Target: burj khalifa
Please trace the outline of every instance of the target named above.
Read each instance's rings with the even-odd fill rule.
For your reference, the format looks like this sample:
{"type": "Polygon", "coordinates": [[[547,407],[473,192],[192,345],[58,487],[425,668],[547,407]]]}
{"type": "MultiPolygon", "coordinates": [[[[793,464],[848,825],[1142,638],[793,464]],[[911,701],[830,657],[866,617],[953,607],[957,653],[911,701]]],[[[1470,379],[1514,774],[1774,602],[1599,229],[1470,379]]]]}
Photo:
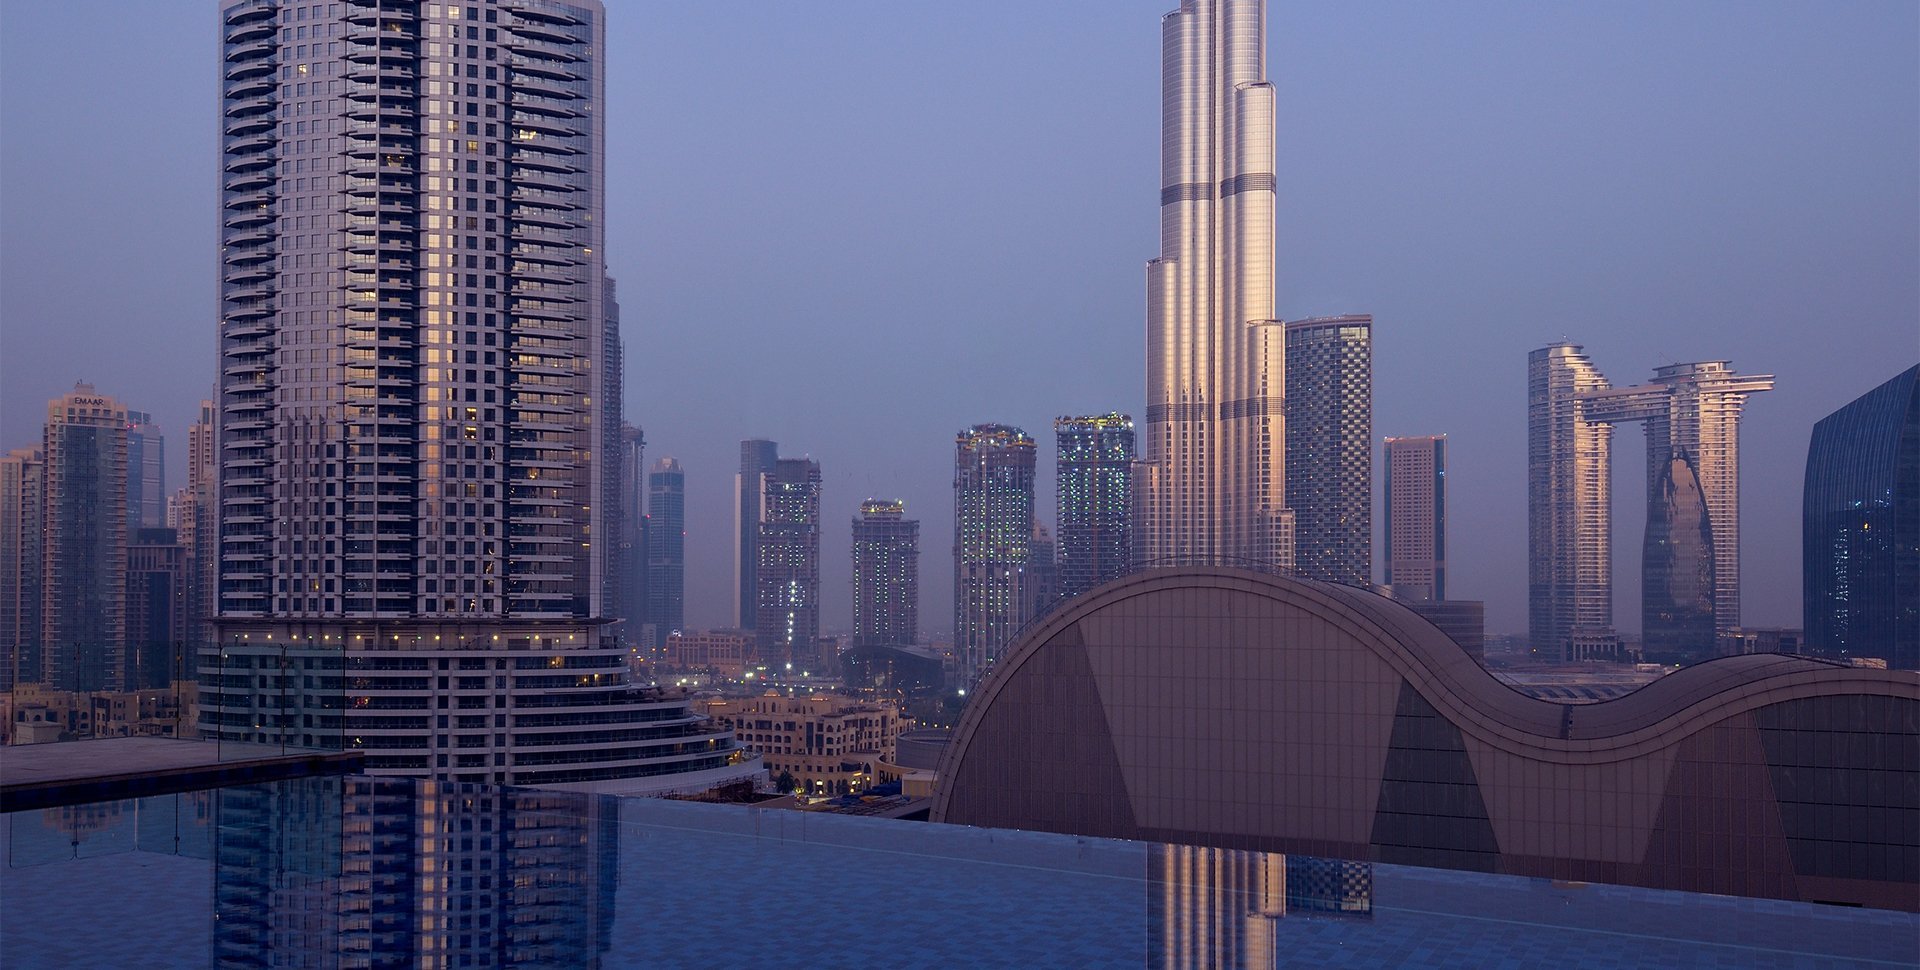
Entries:
{"type": "Polygon", "coordinates": [[[1147,269],[1147,420],[1137,492],[1138,553],[1144,566],[1202,560],[1243,560],[1292,567],[1293,517],[1285,502],[1285,330],[1275,315],[1274,278],[1275,232],[1275,94],[1265,72],[1265,0],[1186,0],[1163,20],[1161,186],[1161,252],[1147,269]]]}

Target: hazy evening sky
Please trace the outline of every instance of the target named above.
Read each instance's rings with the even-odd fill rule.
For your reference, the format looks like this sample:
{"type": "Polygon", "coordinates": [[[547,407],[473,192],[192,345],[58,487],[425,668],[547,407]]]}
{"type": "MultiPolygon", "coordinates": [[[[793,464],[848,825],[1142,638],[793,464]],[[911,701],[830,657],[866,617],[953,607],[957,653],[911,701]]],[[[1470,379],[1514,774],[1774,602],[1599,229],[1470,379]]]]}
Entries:
{"type": "MultiPolygon", "coordinates": [[[[1563,336],[1582,343],[1615,385],[1641,382],[1661,363],[1717,358],[1780,384],[1749,402],[1743,431],[1745,622],[1800,626],[1800,491],[1811,424],[1920,357],[1920,4],[1889,2],[1273,3],[1270,10],[1270,76],[1279,90],[1279,308],[1284,317],[1366,311],[1376,316],[1375,435],[1448,433],[1450,593],[1487,600],[1490,633],[1525,629],[1525,354],[1563,336]]],[[[922,524],[922,629],[951,628],[952,435],[970,422],[1014,422],[1041,439],[1043,520],[1052,520],[1053,416],[1116,409],[1143,416],[1144,264],[1157,250],[1159,19],[1175,0],[952,0],[948,2],[608,2],[608,255],[625,316],[629,418],[645,426],[651,459],[676,455],[688,473],[688,623],[719,626],[730,613],[732,479],[741,437],[766,437],[824,464],[824,630],[849,625],[849,520],[865,496],[902,497],[922,524]]],[[[169,489],[183,484],[186,430],[214,375],[217,20],[215,0],[0,0],[0,449],[37,442],[46,400],[81,379],[157,417],[168,437],[169,489]]],[[[1637,629],[1644,436],[1631,427],[1616,435],[1616,624],[1637,629]]]]}

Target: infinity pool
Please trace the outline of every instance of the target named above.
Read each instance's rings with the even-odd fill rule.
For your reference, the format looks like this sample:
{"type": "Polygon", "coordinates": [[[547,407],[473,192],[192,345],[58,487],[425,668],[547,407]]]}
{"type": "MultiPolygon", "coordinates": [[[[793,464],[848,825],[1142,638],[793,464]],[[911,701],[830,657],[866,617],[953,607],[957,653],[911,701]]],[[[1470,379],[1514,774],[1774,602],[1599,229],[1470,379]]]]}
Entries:
{"type": "Polygon", "coordinates": [[[307,779],[0,816],[0,963],[11,968],[84,966],[445,967],[611,966],[1186,967],[1290,966],[1535,968],[1912,966],[1920,962],[1920,916],[1277,855],[724,806],[357,777],[307,779]]]}

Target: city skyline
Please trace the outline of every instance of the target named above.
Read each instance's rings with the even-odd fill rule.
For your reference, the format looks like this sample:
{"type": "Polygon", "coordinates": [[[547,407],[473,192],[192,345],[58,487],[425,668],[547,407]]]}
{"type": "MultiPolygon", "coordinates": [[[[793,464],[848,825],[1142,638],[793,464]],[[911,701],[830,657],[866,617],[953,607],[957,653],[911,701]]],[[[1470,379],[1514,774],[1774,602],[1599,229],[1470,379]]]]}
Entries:
{"type": "MultiPolygon", "coordinates": [[[[1377,316],[1376,435],[1445,431],[1456,454],[1454,594],[1489,600],[1491,630],[1517,631],[1524,615],[1523,523],[1511,510],[1524,494],[1517,353],[1563,334],[1600,350],[1610,374],[1640,374],[1677,359],[1767,362],[1781,383],[1746,418],[1746,623],[1793,625],[1799,584],[1798,475],[1812,422],[1888,378],[1911,356],[1915,126],[1911,84],[1913,11],[1894,5],[1825,12],[1817,30],[1791,30],[1811,15],[1775,7],[1740,15],[1643,7],[1545,14],[1493,7],[1473,32],[1423,12],[1395,18],[1275,6],[1269,51],[1282,121],[1305,142],[1354,145],[1329,161],[1281,154],[1281,317],[1367,306],[1377,316]],[[1605,42],[1651,17],[1661,23],[1647,56],[1710,36],[1723,43],[1703,63],[1618,78],[1605,42]],[[1447,65],[1418,33],[1436,31],[1459,50],[1525,55],[1489,77],[1447,65]],[[1497,93],[1456,139],[1411,114],[1479,93],[1497,93]],[[1387,64],[1407,44],[1407,62],[1345,92],[1324,80],[1345,59],[1387,64]],[[1427,162],[1355,165],[1354,155],[1398,139],[1435,147],[1427,162]],[[1408,259],[1442,224],[1469,229],[1464,252],[1408,259]],[[1596,142],[1647,132],[1695,157],[1682,160],[1596,142]],[[1797,331],[1845,320],[1859,338],[1801,347],[1797,331]],[[1667,270],[1677,246],[1714,254],[1684,273],[1667,270]],[[1395,206],[1391,220],[1367,209],[1361,195],[1380,189],[1395,206]],[[1444,394],[1420,374],[1485,387],[1444,394]],[[1521,143],[1495,129],[1509,121],[1536,135],[1521,143]],[[1772,152],[1780,130],[1800,132],[1786,152],[1772,152]],[[1644,317],[1619,339],[1609,334],[1622,317],[1644,317]],[[1738,95],[1687,80],[1721,76],[1738,95]]],[[[987,37],[1004,10],[918,11],[885,24],[939,37],[938,52],[875,53],[857,36],[846,51],[800,17],[773,10],[741,26],[753,68],[703,102],[673,101],[699,84],[674,78],[736,21],[707,11],[613,18],[611,44],[624,65],[609,97],[610,183],[629,182],[610,222],[609,261],[628,309],[629,417],[692,468],[718,470],[688,495],[689,625],[725,626],[728,452],[748,434],[805,442],[829,469],[827,518],[848,514],[861,494],[898,494],[923,511],[941,508],[950,428],[989,419],[1034,428],[1059,413],[1138,409],[1139,258],[1150,253],[1156,92],[1154,17],[1173,5],[1165,0],[1126,11],[1104,5],[1035,11],[1019,51],[1072,43],[1061,65],[1010,62],[1012,77],[956,83],[933,93],[974,108],[952,118],[964,132],[1040,126],[1034,157],[1092,178],[1056,204],[1026,193],[995,202],[993,182],[1019,186],[997,162],[956,184],[952,197],[997,213],[1040,202],[1032,243],[943,267],[964,283],[989,270],[1011,278],[1002,297],[963,292],[939,317],[1009,328],[1025,341],[988,397],[978,383],[927,381],[909,357],[899,376],[785,410],[765,405],[772,361],[798,346],[772,334],[819,332],[789,365],[836,380],[846,365],[870,374],[873,349],[820,322],[835,316],[865,328],[886,317],[833,287],[798,289],[794,310],[768,314],[755,295],[716,299],[678,281],[718,240],[682,222],[740,176],[738,167],[690,165],[730,146],[685,138],[704,109],[760,116],[739,94],[772,75],[791,80],[838,53],[868,74],[930,55],[937,74],[987,37]],[[1000,91],[1056,83],[1101,90],[1112,106],[1074,118],[1023,107],[1005,122],[979,113],[1000,91]],[[1044,365],[1055,347],[1119,346],[1060,375],[1044,365]],[[1083,268],[1041,253],[1108,236],[1083,268]],[[713,358],[739,346],[738,382],[713,381],[713,358]],[[927,401],[885,413],[880,398],[924,385],[927,401]],[[774,40],[793,30],[828,46],[784,54],[774,40]],[[715,340],[717,321],[751,321],[751,340],[715,340]],[[687,200],[658,197],[661,179],[687,188],[687,200]]],[[[212,256],[208,46],[205,15],[97,24],[104,41],[154,84],[92,98],[87,128],[155,148],[145,169],[9,138],[3,159],[12,178],[86,179],[84,194],[169,224],[164,245],[144,226],[58,225],[32,199],[10,198],[5,217],[4,448],[30,446],[41,404],[81,377],[152,415],[172,442],[167,482],[181,483],[185,433],[204,389],[214,313],[206,286],[212,256]],[[114,287],[76,284],[48,262],[85,238],[117,266],[114,287]],[[128,244],[152,251],[151,267],[126,257],[128,244]],[[140,107],[155,120],[104,121],[140,107]]],[[[820,143],[800,142],[796,163],[771,168],[785,186],[806,185],[770,226],[790,235],[837,186],[820,143]]],[[[882,272],[980,249],[974,218],[941,211],[938,240],[879,258],[882,272]]],[[[825,536],[824,626],[845,624],[845,539],[825,536]]],[[[41,9],[9,9],[4,51],[10,71],[31,69],[41,9]]],[[[906,352],[976,367],[988,358],[929,327],[906,352]]],[[[884,145],[883,160],[939,143],[971,165],[984,158],[915,124],[884,145]]],[[[9,85],[0,102],[12,129],[51,128],[23,86],[9,85]]],[[[793,283],[766,243],[751,244],[756,293],[793,283]]],[[[851,95],[848,118],[892,101],[831,71],[818,83],[851,95]]],[[[1638,432],[1627,432],[1615,454],[1614,487],[1637,491],[1638,432]]],[[[1622,502],[1614,524],[1618,549],[1641,544],[1636,502],[1622,502]]],[[[864,254],[899,228],[876,213],[852,230],[864,254]]],[[[1616,583],[1616,624],[1630,630],[1639,614],[1636,583],[1616,583]]],[[[938,573],[928,576],[928,616],[946,616],[938,573]]],[[[931,515],[930,549],[942,545],[943,516],[931,515]]],[[[1051,476],[1041,476],[1038,506],[1050,506],[1051,476]]],[[[84,92],[108,79],[76,77],[84,92]]]]}

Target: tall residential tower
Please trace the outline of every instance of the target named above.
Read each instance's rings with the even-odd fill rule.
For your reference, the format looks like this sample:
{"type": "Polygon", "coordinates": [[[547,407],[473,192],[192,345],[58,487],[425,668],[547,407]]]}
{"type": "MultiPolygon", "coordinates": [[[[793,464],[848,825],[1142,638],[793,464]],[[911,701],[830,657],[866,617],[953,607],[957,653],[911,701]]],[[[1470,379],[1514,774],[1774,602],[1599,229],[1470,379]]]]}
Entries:
{"type": "Polygon", "coordinates": [[[761,491],[756,544],[757,623],[754,631],[761,660],[772,664],[791,664],[799,671],[817,661],[820,620],[820,582],[821,468],[818,461],[803,459],[777,459],[770,469],[760,475],[761,491]]]}
{"type": "Polygon", "coordinates": [[[1134,423],[1129,416],[1115,412],[1101,415],[1059,417],[1055,419],[1057,483],[1058,574],[1061,597],[1072,597],[1127,574],[1135,555],[1132,513],[1136,461],[1134,423]]]}
{"type": "Polygon", "coordinates": [[[40,593],[42,598],[42,683],[61,691],[124,691],[138,688],[134,659],[127,652],[126,618],[128,408],[85,384],[77,384],[72,392],[49,402],[44,435],[44,514],[40,593]]]}
{"type": "Polygon", "coordinates": [[[976,425],[956,436],[954,574],[955,652],[960,681],[968,685],[986,672],[1008,646],[1032,605],[1029,572],[1034,534],[1035,441],[1022,430],[1003,424],[976,425]]]}
{"type": "Polygon", "coordinates": [[[1295,571],[1306,578],[1355,585],[1372,583],[1372,318],[1368,315],[1343,315],[1286,322],[1288,400],[1285,450],[1287,503],[1295,517],[1295,571]]]}
{"type": "Polygon", "coordinates": [[[1529,642],[1534,652],[1558,657],[1573,633],[1612,633],[1611,494],[1610,442],[1614,428],[1588,419],[1584,395],[1610,386],[1578,344],[1564,343],[1530,352],[1528,366],[1529,642]]]}
{"type": "Polygon", "coordinates": [[[861,504],[858,517],[852,521],[853,647],[913,645],[918,636],[919,521],[904,517],[904,501],[869,499],[861,504]]]}
{"type": "Polygon", "coordinates": [[[732,737],[685,718],[684,704],[636,692],[612,633],[621,509],[618,324],[604,267],[604,12],[598,0],[474,0],[470,2],[221,0],[218,508],[218,642],[202,652],[202,726],[220,739],[366,747],[369,770],[528,786],[570,784],[633,792],[732,769],[732,737]]]}
{"type": "Polygon", "coordinates": [[[1162,18],[1161,254],[1147,265],[1146,424],[1138,511],[1143,560],[1235,558],[1292,566],[1294,521],[1286,492],[1286,340],[1274,310],[1275,94],[1265,75],[1265,0],[1182,0],[1180,9],[1162,18]]]}
{"type": "Polygon", "coordinates": [[[736,506],[734,606],[738,628],[753,631],[758,621],[757,547],[763,494],[762,476],[773,470],[778,458],[778,444],[761,438],[740,441],[740,466],[735,480],[736,506]]]}
{"type": "Polygon", "coordinates": [[[1412,603],[1446,600],[1445,512],[1446,436],[1387,437],[1384,448],[1386,509],[1384,581],[1398,598],[1412,603]]]}
{"type": "Polygon", "coordinates": [[[662,647],[668,635],[684,626],[685,553],[685,475],[677,458],[664,457],[657,460],[648,474],[646,615],[655,632],[650,647],[662,647]]]}

